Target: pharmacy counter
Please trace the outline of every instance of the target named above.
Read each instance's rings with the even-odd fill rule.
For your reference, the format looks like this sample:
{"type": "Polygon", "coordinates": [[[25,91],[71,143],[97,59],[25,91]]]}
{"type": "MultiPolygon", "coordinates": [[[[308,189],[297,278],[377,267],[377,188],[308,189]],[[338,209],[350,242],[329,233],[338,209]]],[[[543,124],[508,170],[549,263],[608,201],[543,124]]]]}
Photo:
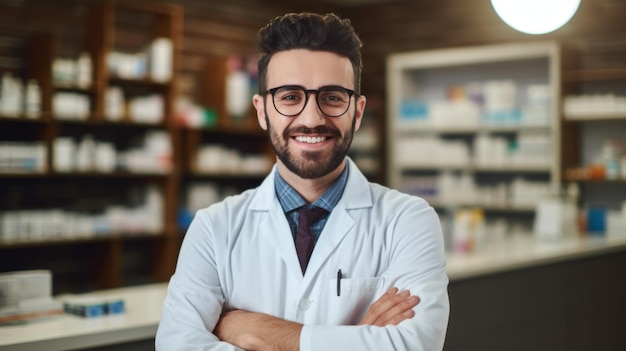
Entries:
{"type": "Polygon", "coordinates": [[[83,349],[92,347],[125,343],[133,341],[154,338],[157,328],[161,313],[162,303],[166,294],[166,284],[156,284],[141,286],[99,291],[88,295],[95,298],[123,298],[127,310],[124,314],[90,318],[86,318],[66,314],[22,325],[16,325],[0,326],[0,350],[22,351],[45,350],[49,351],[58,350],[70,350],[83,349]]]}
{"type": "Polygon", "coordinates": [[[563,262],[569,260],[620,251],[626,251],[626,235],[619,237],[608,237],[597,235],[589,235],[578,237],[572,237],[549,241],[540,241],[529,235],[523,235],[499,244],[492,245],[471,253],[448,254],[446,258],[448,275],[451,281],[482,276],[495,273],[502,273],[508,271],[553,263],[563,262]]]}
{"type": "MultiPolygon", "coordinates": [[[[611,303],[613,299],[625,300],[626,288],[624,283],[615,288],[614,283],[626,281],[626,238],[585,237],[544,244],[530,239],[516,239],[499,246],[494,246],[472,254],[448,256],[448,272],[450,279],[451,316],[445,350],[522,350],[521,346],[528,346],[524,350],[567,350],[557,346],[552,338],[542,338],[536,343],[531,343],[535,332],[565,325],[561,319],[567,317],[567,323],[585,323],[584,319],[598,314],[596,308],[609,309],[605,306],[597,306],[598,302],[611,303]],[[563,301],[569,301],[578,308],[572,312],[563,301]],[[526,321],[538,328],[524,328],[526,321]],[[518,337],[519,332],[526,337],[522,343],[518,337]],[[482,340],[493,340],[492,344],[485,345],[482,340]],[[603,295],[595,299],[595,289],[603,295]],[[574,293],[567,295],[572,288],[574,293]]],[[[125,314],[87,319],[71,315],[58,316],[24,325],[0,326],[0,351],[41,350],[75,350],[126,344],[143,340],[150,344],[156,333],[167,286],[163,283],[150,285],[100,291],[89,295],[94,297],[123,298],[126,308],[125,314]]],[[[610,323],[612,315],[605,322],[610,323]]],[[[597,336],[590,332],[589,337],[597,336]]],[[[574,347],[568,350],[580,350],[574,347]]]]}
{"type": "Polygon", "coordinates": [[[591,350],[618,351],[626,350],[626,335],[623,330],[626,305],[626,238],[609,238],[588,236],[549,243],[535,241],[529,238],[512,240],[503,245],[490,247],[475,253],[464,255],[452,255],[448,258],[449,288],[451,310],[444,351],[528,351],[587,351],[591,350]]]}

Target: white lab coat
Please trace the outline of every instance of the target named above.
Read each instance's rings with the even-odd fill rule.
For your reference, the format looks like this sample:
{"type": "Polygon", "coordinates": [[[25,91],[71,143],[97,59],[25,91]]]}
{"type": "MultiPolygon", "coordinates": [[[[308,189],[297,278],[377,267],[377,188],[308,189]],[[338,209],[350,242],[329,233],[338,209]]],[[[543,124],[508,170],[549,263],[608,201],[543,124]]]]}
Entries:
{"type": "Polygon", "coordinates": [[[443,239],[437,214],[423,199],[405,194],[368,182],[349,158],[349,176],[343,195],[332,212],[314,249],[306,273],[302,275],[289,225],[274,190],[275,168],[259,187],[198,211],[184,239],[175,273],[170,281],[156,340],[157,350],[240,350],[234,346],[220,341],[211,333],[223,310],[240,309],[268,314],[304,324],[300,338],[300,351],[391,350],[419,350],[430,351],[442,349],[448,322],[449,308],[443,239]],[[356,326],[371,304],[386,291],[395,286],[402,290],[407,289],[421,298],[414,317],[394,327],[356,326]],[[337,273],[340,268],[343,276],[340,282],[340,296],[337,296],[337,273]]]}

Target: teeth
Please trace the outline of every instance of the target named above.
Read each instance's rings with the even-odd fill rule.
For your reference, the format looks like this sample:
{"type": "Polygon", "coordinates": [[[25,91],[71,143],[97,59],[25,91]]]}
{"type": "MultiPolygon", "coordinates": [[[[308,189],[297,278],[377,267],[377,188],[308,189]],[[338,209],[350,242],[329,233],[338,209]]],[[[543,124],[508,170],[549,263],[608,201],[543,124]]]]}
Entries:
{"type": "Polygon", "coordinates": [[[298,136],[294,138],[299,142],[311,143],[317,143],[322,142],[327,139],[323,136],[314,137],[304,136],[298,136]]]}

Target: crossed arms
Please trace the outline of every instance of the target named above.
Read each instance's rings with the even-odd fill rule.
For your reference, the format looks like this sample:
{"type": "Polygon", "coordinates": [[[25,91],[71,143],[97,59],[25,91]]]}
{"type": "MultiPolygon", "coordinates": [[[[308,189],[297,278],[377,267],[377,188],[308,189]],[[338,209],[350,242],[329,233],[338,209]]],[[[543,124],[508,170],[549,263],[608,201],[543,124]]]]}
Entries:
{"type": "MultiPolygon", "coordinates": [[[[211,219],[209,215],[197,216],[185,238],[176,271],[170,282],[156,341],[156,350],[303,350],[416,350],[425,351],[440,350],[443,346],[449,310],[442,237],[434,210],[418,205],[406,207],[410,215],[400,216],[398,221],[390,230],[394,231],[393,241],[382,243],[367,243],[377,247],[387,245],[385,252],[376,259],[357,257],[351,288],[341,300],[333,298],[329,289],[329,278],[318,279],[309,292],[298,292],[298,280],[285,268],[283,259],[277,255],[274,246],[284,242],[267,240],[268,234],[255,235],[244,241],[224,235],[216,236],[215,233],[228,232],[228,222],[211,219]],[[299,310],[298,299],[309,295],[315,296],[316,304],[310,311],[299,310]],[[372,304],[376,290],[385,286],[389,288],[394,286],[407,291],[400,294],[395,288],[380,297],[372,304]],[[390,262],[382,271],[377,271],[379,262],[390,262]],[[263,264],[265,269],[249,269],[263,264]]],[[[260,219],[252,218],[246,223],[250,228],[236,228],[244,232],[258,232],[253,227],[260,219]]],[[[347,246],[353,247],[359,243],[343,243],[347,246]]],[[[387,238],[380,235],[374,238],[387,238]]]]}
{"type": "MultiPolygon", "coordinates": [[[[254,351],[274,350],[279,351],[300,350],[300,336],[303,325],[301,324],[274,317],[266,314],[250,312],[239,310],[235,310],[223,314],[215,328],[214,333],[220,340],[230,343],[245,350],[254,351]]],[[[419,302],[419,297],[410,295],[409,291],[399,292],[397,288],[393,288],[371,305],[366,314],[358,325],[369,325],[382,327],[386,325],[396,325],[406,319],[411,318],[415,315],[413,309],[419,302]]]]}

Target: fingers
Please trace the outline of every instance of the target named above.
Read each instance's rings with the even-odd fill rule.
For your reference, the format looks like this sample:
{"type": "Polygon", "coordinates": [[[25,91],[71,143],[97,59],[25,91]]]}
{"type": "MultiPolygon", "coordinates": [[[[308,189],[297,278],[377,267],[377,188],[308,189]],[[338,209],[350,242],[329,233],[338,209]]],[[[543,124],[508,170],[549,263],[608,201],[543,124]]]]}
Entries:
{"type": "Polygon", "coordinates": [[[412,296],[408,290],[400,292],[394,287],[382,296],[370,306],[366,314],[359,324],[360,325],[368,325],[383,326],[391,324],[396,325],[405,320],[413,317],[415,313],[414,313],[413,309],[420,301],[417,296],[412,296]]]}

